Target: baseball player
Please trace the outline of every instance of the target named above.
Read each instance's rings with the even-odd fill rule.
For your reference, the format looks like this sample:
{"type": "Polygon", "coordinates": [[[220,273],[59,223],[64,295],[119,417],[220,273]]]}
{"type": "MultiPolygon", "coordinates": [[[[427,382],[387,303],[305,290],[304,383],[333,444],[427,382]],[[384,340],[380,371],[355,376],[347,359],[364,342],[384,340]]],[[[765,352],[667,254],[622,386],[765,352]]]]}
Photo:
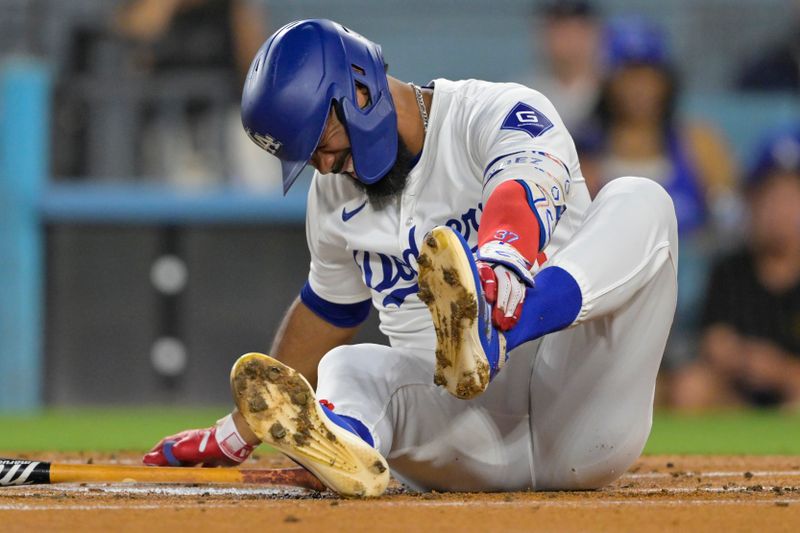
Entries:
{"type": "Polygon", "coordinates": [[[311,261],[307,283],[285,316],[269,356],[246,353],[234,366],[230,378],[237,410],[209,429],[188,431],[162,439],[143,459],[150,465],[236,465],[261,442],[269,443],[314,473],[330,488],[344,495],[379,496],[392,476],[414,490],[499,491],[598,488],[618,478],[639,456],[650,432],[655,379],[676,305],[677,232],[673,204],[663,189],[651,180],[626,176],[612,181],[591,202],[573,143],[556,110],[544,95],[522,85],[436,79],[423,88],[387,76],[380,46],[333,21],[307,20],[289,23],[266,41],[252,63],[242,98],[242,120],[249,137],[280,161],[286,190],[308,163],[316,169],[309,193],[306,225],[311,261]],[[348,344],[372,306],[376,308],[390,345],[348,344]]]}

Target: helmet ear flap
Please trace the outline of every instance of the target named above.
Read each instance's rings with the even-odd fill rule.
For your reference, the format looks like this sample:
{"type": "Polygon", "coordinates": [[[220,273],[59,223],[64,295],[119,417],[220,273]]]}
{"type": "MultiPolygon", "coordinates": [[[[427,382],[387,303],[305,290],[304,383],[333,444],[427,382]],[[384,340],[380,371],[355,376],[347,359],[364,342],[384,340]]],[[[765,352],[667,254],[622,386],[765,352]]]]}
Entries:
{"type": "MultiPolygon", "coordinates": [[[[357,106],[362,110],[369,109],[373,103],[371,94],[368,87],[362,83],[356,80],[354,83],[354,87],[356,95],[356,103],[358,98],[357,96],[359,92],[363,92],[366,96],[366,104],[357,106]]],[[[347,123],[342,106],[341,99],[334,99],[332,102],[332,107],[337,118],[344,126],[347,130],[347,123]]],[[[357,66],[353,65],[354,69],[357,66]]]]}

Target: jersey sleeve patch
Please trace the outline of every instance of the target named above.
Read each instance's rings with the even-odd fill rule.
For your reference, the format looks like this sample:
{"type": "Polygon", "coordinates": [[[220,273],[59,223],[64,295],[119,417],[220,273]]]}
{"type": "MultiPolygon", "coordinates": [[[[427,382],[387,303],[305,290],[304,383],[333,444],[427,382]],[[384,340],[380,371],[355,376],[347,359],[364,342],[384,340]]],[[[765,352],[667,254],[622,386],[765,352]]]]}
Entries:
{"type": "Polygon", "coordinates": [[[523,102],[518,102],[512,109],[505,118],[500,129],[523,131],[535,138],[545,133],[553,127],[553,123],[542,113],[531,106],[523,102]]]}

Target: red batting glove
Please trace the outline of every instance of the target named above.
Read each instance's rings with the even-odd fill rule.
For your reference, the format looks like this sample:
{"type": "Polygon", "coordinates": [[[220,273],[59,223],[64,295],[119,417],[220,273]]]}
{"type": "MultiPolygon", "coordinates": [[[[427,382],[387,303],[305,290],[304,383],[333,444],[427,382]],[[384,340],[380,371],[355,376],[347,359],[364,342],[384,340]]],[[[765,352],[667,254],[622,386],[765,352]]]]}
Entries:
{"type": "Polygon", "coordinates": [[[143,457],[143,464],[154,466],[235,466],[247,459],[255,447],[246,443],[236,429],[231,414],[222,419],[213,427],[204,429],[188,430],[164,438],[143,457]]]}
{"type": "Polygon", "coordinates": [[[517,277],[514,271],[501,264],[495,264],[478,260],[476,264],[485,298],[492,307],[492,321],[495,326],[502,331],[508,331],[516,325],[520,317],[522,310],[527,286],[517,277]]]}

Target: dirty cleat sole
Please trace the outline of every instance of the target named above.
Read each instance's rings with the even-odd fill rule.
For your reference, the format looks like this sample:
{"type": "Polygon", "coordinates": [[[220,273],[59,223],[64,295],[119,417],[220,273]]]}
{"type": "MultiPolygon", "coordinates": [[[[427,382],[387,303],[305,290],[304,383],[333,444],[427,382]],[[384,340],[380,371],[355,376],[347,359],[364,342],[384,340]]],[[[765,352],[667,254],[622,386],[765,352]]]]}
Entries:
{"type": "Polygon", "coordinates": [[[494,367],[499,367],[505,360],[505,338],[496,332],[491,340],[491,323],[486,322],[489,310],[478,291],[479,281],[470,261],[471,253],[456,233],[445,227],[438,227],[429,232],[423,241],[418,261],[419,269],[419,298],[429,307],[437,337],[435,383],[443,386],[453,395],[462,399],[470,399],[482,393],[488,385],[492,372],[492,365],[487,353],[493,350],[501,354],[494,367]],[[490,341],[481,340],[481,331],[488,332],[490,341]]]}
{"type": "Polygon", "coordinates": [[[260,439],[276,448],[309,470],[331,489],[344,496],[373,497],[384,493],[390,478],[388,466],[381,454],[358,437],[329,420],[316,400],[313,389],[301,374],[271,357],[257,353],[248,353],[238,359],[231,370],[231,386],[236,406],[252,430],[260,439]]]}

